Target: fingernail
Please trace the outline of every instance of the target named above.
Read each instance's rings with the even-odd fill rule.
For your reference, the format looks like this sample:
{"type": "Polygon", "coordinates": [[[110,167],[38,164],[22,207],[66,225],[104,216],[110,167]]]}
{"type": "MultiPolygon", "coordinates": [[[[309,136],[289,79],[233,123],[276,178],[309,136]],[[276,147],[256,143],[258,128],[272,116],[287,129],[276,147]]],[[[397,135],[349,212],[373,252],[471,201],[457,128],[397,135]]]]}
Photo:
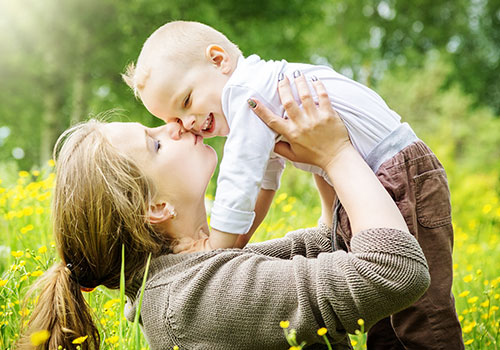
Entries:
{"type": "Polygon", "coordinates": [[[301,74],[302,73],[298,70],[296,70],[293,74],[294,78],[298,78],[301,74]]]}
{"type": "Polygon", "coordinates": [[[314,74],[311,78],[312,81],[317,81],[318,79],[314,74]]]}
{"type": "Polygon", "coordinates": [[[283,73],[279,73],[278,77],[278,81],[282,81],[284,78],[284,74],[283,73]]]}
{"type": "Polygon", "coordinates": [[[249,106],[253,109],[258,105],[251,99],[248,99],[247,102],[249,106]]]}

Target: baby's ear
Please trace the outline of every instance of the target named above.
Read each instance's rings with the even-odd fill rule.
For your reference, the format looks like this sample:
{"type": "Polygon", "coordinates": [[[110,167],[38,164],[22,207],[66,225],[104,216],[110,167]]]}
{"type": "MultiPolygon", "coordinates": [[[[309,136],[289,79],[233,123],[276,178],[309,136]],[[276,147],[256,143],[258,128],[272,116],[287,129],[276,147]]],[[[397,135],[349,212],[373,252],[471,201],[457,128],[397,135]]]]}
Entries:
{"type": "Polygon", "coordinates": [[[222,73],[226,74],[231,71],[230,57],[226,51],[219,45],[211,44],[206,49],[205,55],[208,60],[217,67],[221,69],[222,73]]]}
{"type": "Polygon", "coordinates": [[[165,202],[160,203],[150,204],[148,212],[148,219],[151,224],[159,224],[164,222],[170,219],[174,219],[177,214],[173,206],[165,202]]]}

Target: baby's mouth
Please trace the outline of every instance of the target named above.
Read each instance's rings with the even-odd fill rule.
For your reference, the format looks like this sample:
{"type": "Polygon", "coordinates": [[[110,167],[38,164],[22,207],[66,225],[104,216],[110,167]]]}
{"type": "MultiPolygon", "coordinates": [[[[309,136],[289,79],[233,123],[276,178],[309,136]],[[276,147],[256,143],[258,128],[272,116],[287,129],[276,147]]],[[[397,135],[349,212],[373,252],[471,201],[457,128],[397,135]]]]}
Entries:
{"type": "Polygon", "coordinates": [[[208,118],[207,118],[202,126],[201,132],[212,132],[214,127],[214,117],[212,113],[210,113],[208,118]]]}

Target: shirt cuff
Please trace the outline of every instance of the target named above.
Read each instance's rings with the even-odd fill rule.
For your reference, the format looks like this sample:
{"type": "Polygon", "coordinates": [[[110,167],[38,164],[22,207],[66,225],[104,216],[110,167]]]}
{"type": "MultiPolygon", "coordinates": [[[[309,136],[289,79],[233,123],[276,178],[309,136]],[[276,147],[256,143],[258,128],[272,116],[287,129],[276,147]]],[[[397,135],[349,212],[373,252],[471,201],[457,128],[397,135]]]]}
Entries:
{"type": "Polygon", "coordinates": [[[225,207],[218,204],[214,203],[211,211],[210,226],[216,230],[228,233],[237,234],[246,234],[250,229],[255,217],[255,212],[250,212],[242,211],[225,207]]]}

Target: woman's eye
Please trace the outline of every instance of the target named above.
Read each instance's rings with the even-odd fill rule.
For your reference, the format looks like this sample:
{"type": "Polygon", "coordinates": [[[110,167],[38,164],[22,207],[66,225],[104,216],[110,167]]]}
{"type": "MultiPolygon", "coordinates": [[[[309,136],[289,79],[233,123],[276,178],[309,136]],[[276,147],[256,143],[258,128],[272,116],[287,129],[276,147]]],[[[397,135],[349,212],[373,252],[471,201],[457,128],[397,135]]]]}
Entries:
{"type": "Polygon", "coordinates": [[[159,140],[155,140],[155,151],[157,152],[161,147],[161,142],[159,140]]]}

